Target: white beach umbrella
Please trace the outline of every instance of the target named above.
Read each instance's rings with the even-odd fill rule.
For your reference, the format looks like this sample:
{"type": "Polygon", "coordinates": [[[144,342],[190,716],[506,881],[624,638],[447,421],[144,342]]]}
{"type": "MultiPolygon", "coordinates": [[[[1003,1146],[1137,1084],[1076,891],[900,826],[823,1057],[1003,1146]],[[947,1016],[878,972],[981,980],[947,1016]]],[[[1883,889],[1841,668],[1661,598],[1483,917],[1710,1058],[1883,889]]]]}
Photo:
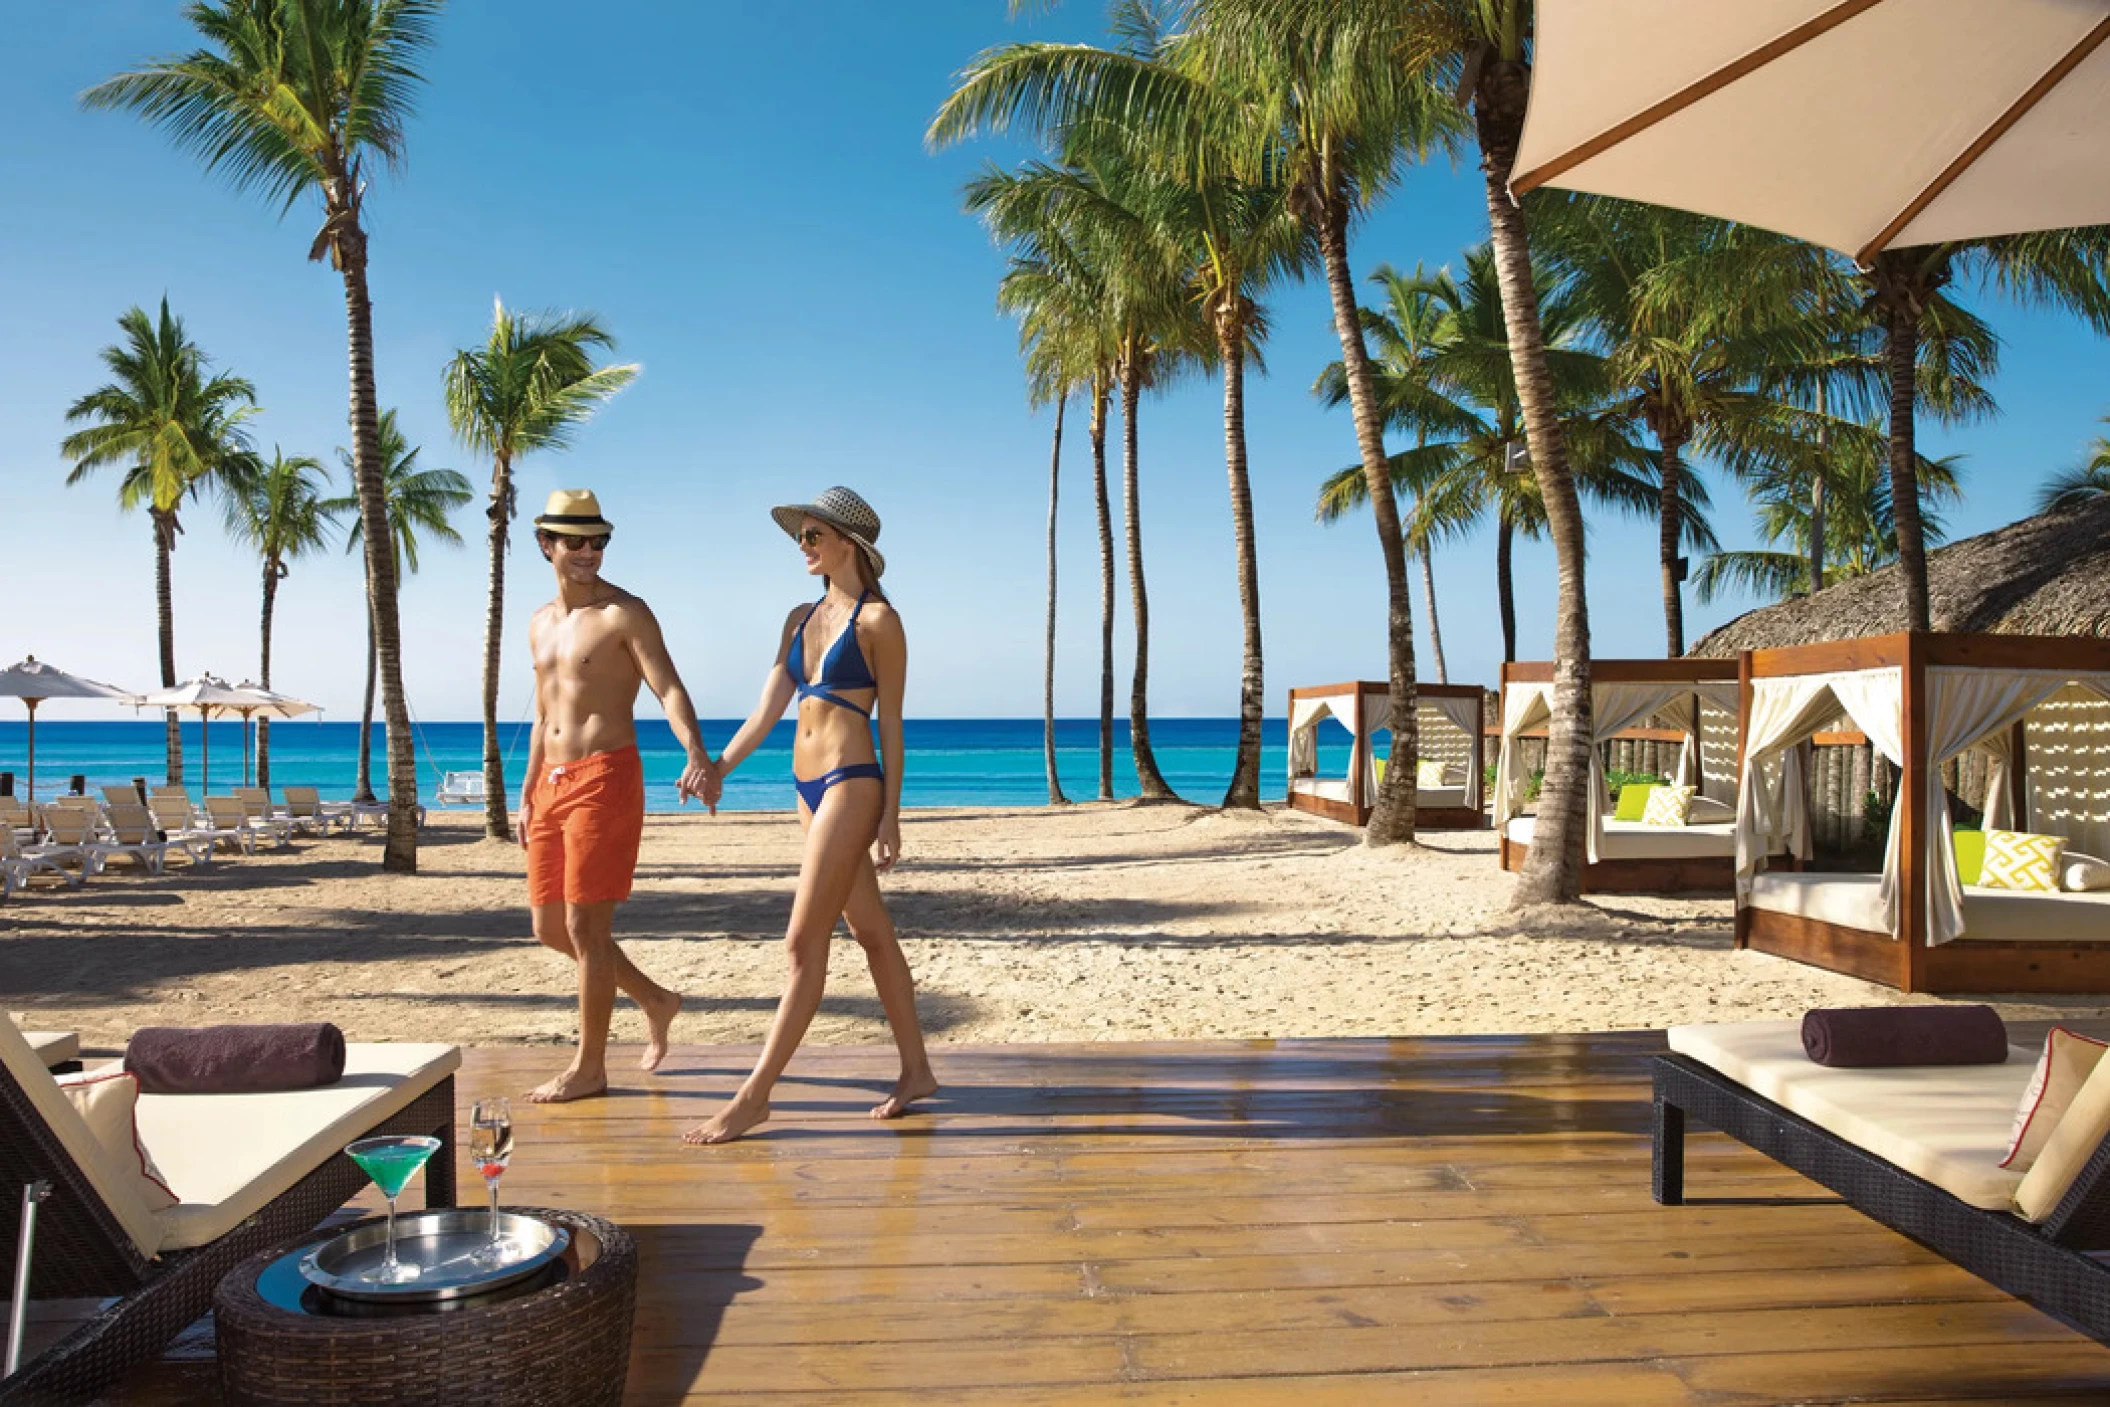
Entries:
{"type": "Polygon", "coordinates": [[[119,702],[130,701],[128,691],[73,675],[30,656],[0,673],[0,696],[21,698],[28,711],[27,799],[34,800],[35,739],[36,707],[48,699],[97,699],[119,702]]]}
{"type": "Polygon", "coordinates": [[[200,715],[203,746],[201,761],[201,788],[209,792],[209,718],[214,713],[233,713],[243,706],[254,707],[250,695],[207,673],[162,690],[132,696],[129,701],[139,707],[194,708],[200,715]]]}
{"type": "Polygon", "coordinates": [[[289,718],[322,711],[321,706],[287,695],[275,692],[246,680],[232,687],[235,692],[250,697],[251,703],[233,705],[233,710],[241,715],[243,722],[244,754],[244,785],[248,784],[250,773],[250,724],[252,717],[259,714],[289,718]]]}
{"type": "Polygon", "coordinates": [[[1543,184],[1669,206],[1771,229],[1846,253],[1865,265],[1884,249],[2110,222],[2110,0],[1536,0],[1531,98],[1511,187],[1518,195],[1543,184]]]}

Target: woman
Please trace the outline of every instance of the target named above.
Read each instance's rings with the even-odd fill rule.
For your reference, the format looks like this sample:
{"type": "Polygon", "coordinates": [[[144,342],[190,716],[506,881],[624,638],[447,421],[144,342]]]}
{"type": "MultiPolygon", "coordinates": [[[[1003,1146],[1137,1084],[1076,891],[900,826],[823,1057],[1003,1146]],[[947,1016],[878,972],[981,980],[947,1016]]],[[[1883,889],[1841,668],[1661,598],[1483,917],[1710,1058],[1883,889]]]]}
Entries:
{"type": "Polygon", "coordinates": [[[891,1095],[871,1111],[873,1118],[893,1119],[936,1090],[915,1007],[914,984],[875,877],[899,857],[905,639],[900,620],[876,584],[885,564],[875,545],[881,521],[862,497],[837,486],[808,504],[775,507],[771,516],[799,543],[809,574],[823,578],[823,598],[794,608],[784,623],[777,657],[757,706],[718,759],[721,780],[758,747],[795,695],[798,702],[793,768],[805,845],[787,932],[789,978],[756,1068],[729,1103],[712,1118],[684,1135],[685,1143],[712,1144],[735,1140],[768,1119],[769,1095],[811,1022],[823,995],[830,941],[839,914],[862,947],[901,1057],[901,1075],[891,1095]],[[877,707],[884,767],[877,761],[869,719],[877,707]]]}

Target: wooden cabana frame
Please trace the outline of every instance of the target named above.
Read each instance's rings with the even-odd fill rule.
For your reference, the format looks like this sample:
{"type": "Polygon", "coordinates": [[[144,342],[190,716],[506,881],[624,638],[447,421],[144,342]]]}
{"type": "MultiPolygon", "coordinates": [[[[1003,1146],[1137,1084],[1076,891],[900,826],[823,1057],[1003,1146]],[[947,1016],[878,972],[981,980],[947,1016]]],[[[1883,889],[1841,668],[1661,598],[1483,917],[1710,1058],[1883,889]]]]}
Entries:
{"type": "MultiPolygon", "coordinates": [[[[1735,944],[1911,992],[2110,993],[2110,943],[1967,939],[1929,946],[1929,766],[1931,700],[1927,672],[1932,666],[2085,674],[2110,671],[2110,640],[2098,638],[1901,632],[1888,635],[1745,652],[1740,657],[1739,775],[1743,773],[1754,679],[1898,668],[1901,677],[1903,758],[1898,789],[1900,931],[1898,936],[1737,903],[1735,944]]],[[[2027,829],[2027,758],[2018,747],[2010,782],[2017,829],[2027,829]]]]}
{"type": "MultiPolygon", "coordinates": [[[[1584,863],[1580,882],[1583,892],[1652,893],[1729,892],[1735,885],[1735,856],[1608,858],[1584,863]]],[[[1733,683],[1739,679],[1737,660],[1686,657],[1671,659],[1592,659],[1590,666],[1592,683],[1733,683]]],[[[1552,683],[1556,680],[1553,661],[1511,661],[1502,665],[1500,719],[1507,720],[1512,685],[1552,683]]],[[[1502,870],[1520,872],[1528,859],[1530,845],[1510,838],[1506,824],[1500,829],[1498,853],[1502,870]]],[[[1696,780],[1704,776],[1704,762],[1695,749],[1696,780]]],[[[1638,735],[1649,730],[1624,730],[1618,736],[1638,735]]],[[[1739,749],[1743,737],[1739,718],[1739,749]]]]}
{"type": "MultiPolygon", "coordinates": [[[[1483,829],[1486,825],[1483,769],[1486,729],[1485,690],[1477,685],[1416,683],[1417,699],[1440,698],[1470,702],[1473,722],[1468,737],[1469,751],[1481,760],[1478,766],[1470,766],[1466,786],[1467,804],[1451,806],[1416,806],[1416,829],[1445,830],[1483,829]]],[[[1368,784],[1372,751],[1369,731],[1359,725],[1353,731],[1346,796],[1339,798],[1296,789],[1294,776],[1286,796],[1289,807],[1358,827],[1367,824],[1375,799],[1368,784]]],[[[1354,700],[1357,720],[1370,716],[1365,700],[1389,700],[1390,686],[1386,681],[1354,681],[1290,689],[1288,714],[1294,726],[1298,703],[1309,700],[1354,700]]]]}

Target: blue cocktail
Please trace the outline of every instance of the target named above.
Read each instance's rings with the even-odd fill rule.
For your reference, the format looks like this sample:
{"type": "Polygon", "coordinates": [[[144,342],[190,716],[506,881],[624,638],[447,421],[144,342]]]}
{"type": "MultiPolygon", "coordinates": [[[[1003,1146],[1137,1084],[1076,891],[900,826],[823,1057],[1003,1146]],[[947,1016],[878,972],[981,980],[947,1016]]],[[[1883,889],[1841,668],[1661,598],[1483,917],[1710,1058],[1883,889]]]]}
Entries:
{"type": "Polygon", "coordinates": [[[344,1151],[374,1182],[387,1199],[388,1209],[384,1261],[364,1278],[374,1282],[396,1284],[420,1278],[419,1266],[398,1262],[395,1252],[395,1201],[405,1185],[441,1146],[439,1139],[429,1136],[383,1136],[359,1140],[347,1145],[344,1151]]]}

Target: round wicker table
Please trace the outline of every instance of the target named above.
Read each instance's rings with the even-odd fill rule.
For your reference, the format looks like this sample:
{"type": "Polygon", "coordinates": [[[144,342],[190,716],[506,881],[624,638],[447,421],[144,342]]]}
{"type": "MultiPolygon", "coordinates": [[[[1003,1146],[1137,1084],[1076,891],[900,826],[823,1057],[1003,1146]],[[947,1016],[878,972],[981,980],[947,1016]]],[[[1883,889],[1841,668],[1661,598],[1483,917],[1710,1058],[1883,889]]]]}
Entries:
{"type": "Polygon", "coordinates": [[[620,1405],[627,1371],[637,1272],[637,1247],[627,1232],[605,1219],[573,1211],[511,1206],[505,1210],[568,1227],[573,1239],[552,1284],[538,1276],[525,1291],[460,1302],[445,1311],[349,1317],[328,1312],[319,1291],[288,1291],[288,1268],[308,1246],[350,1228],[319,1232],[249,1258],[224,1277],[215,1296],[216,1337],[223,1401],[241,1404],[361,1407],[429,1403],[442,1407],[482,1404],[620,1405]]]}

